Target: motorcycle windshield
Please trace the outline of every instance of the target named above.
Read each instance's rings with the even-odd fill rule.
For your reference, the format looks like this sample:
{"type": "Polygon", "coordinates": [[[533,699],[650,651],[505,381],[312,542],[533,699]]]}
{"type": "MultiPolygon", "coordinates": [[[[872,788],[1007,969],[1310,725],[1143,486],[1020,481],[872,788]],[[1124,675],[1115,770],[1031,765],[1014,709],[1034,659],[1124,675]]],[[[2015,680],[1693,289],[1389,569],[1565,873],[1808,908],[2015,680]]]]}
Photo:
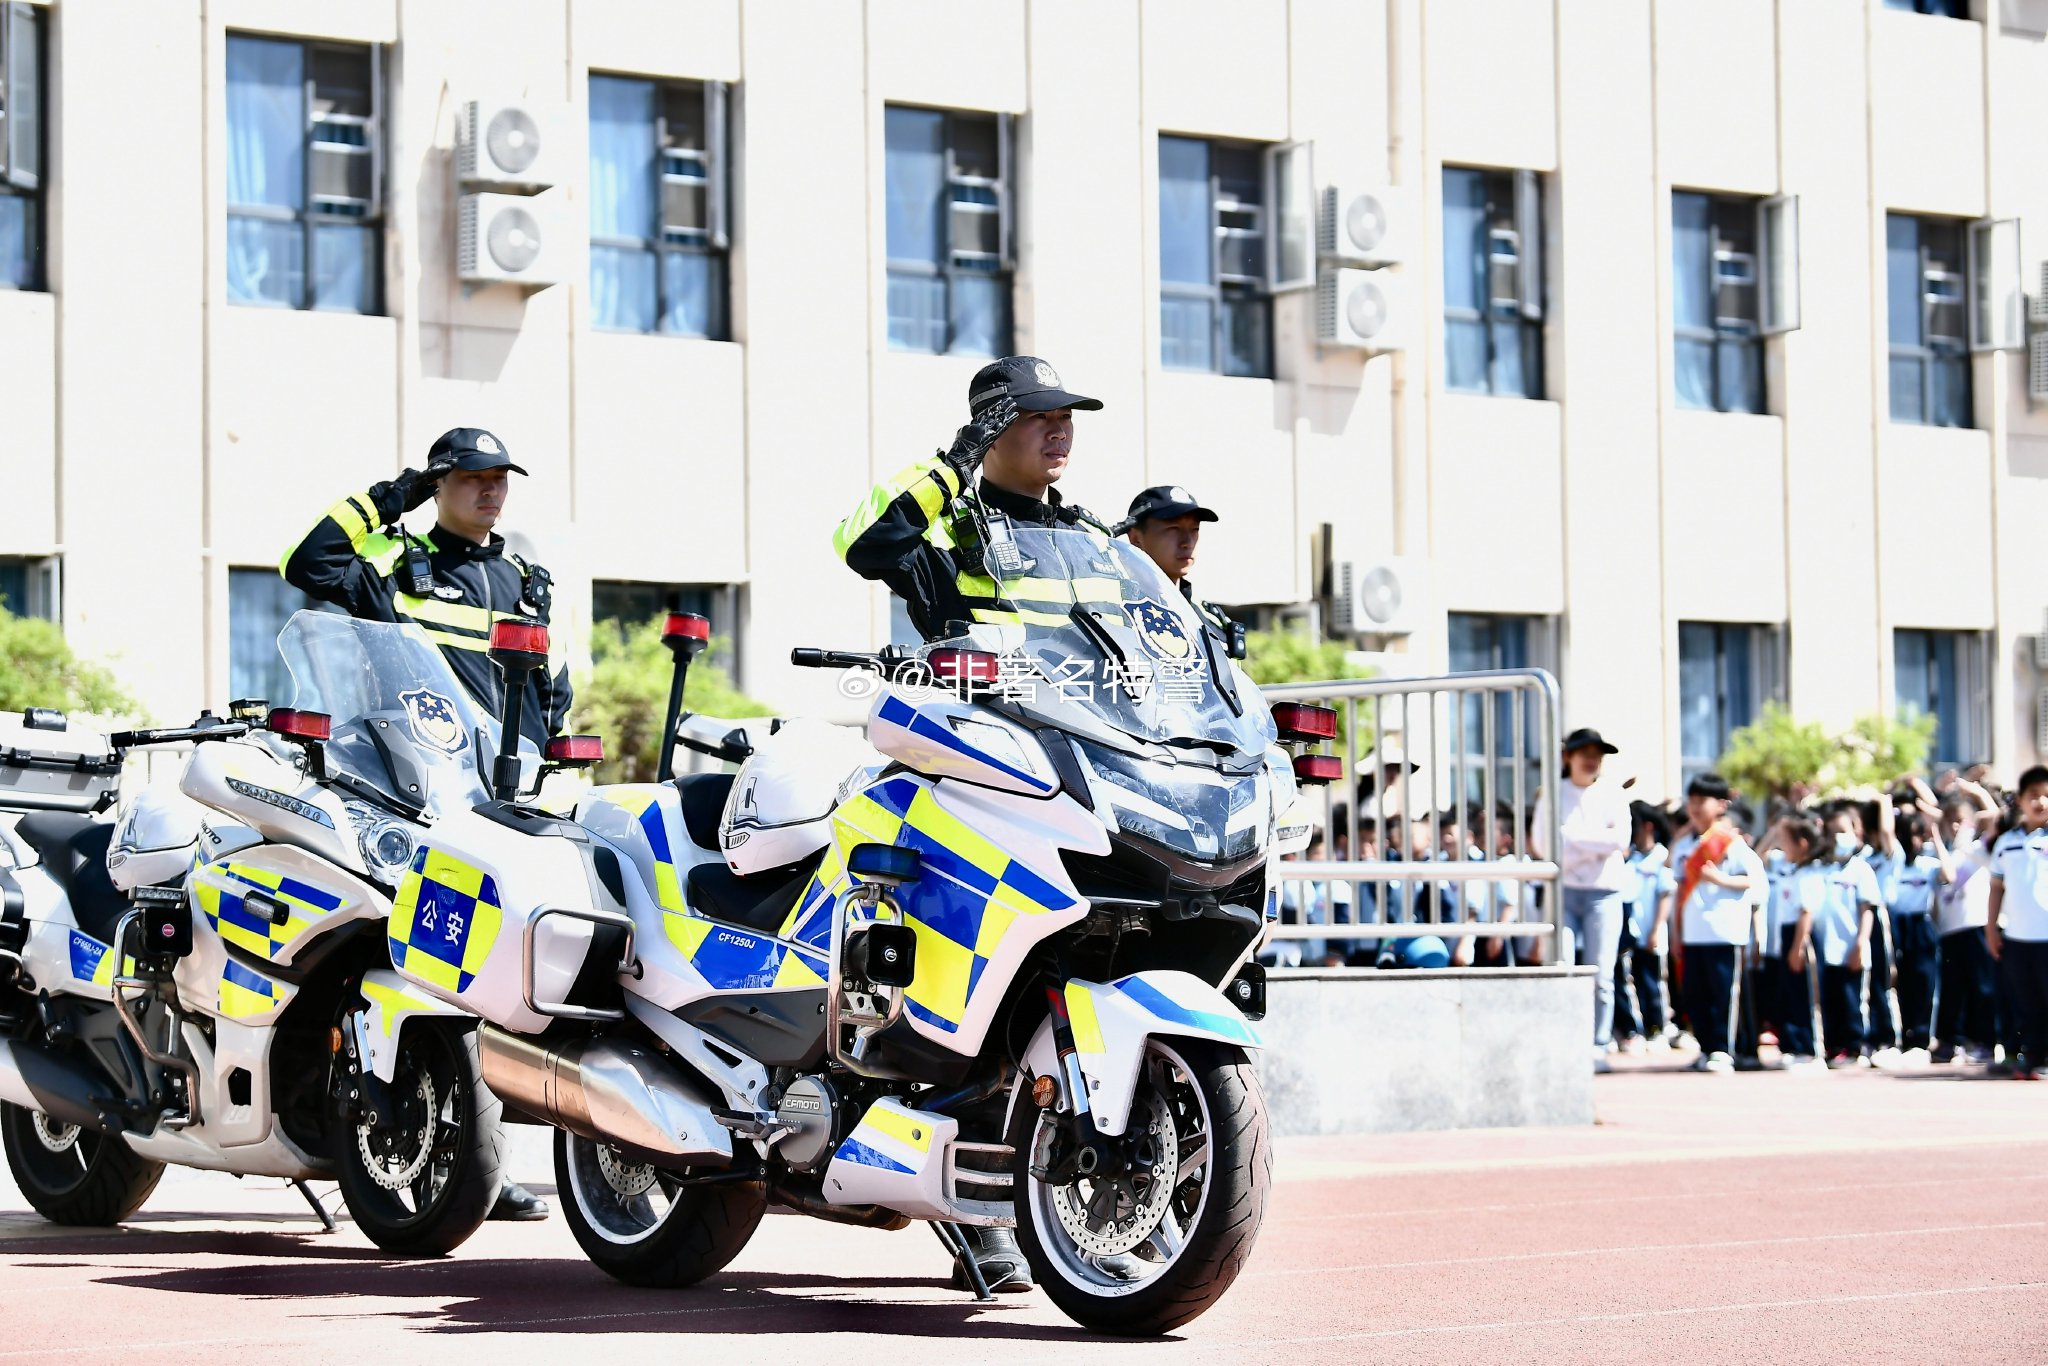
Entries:
{"type": "Polygon", "coordinates": [[[1231,661],[1188,597],[1136,546],[1086,526],[1026,527],[993,518],[985,562],[995,592],[1021,617],[1022,625],[978,625],[973,642],[1004,657],[996,696],[1052,723],[1099,733],[1102,726],[1139,740],[1185,747],[1205,747],[1261,760],[1276,738],[1270,711],[1257,686],[1231,661]],[[1097,725],[1075,725],[1083,716],[1097,725]]]}
{"type": "Polygon", "coordinates": [[[335,614],[301,611],[294,615],[279,634],[278,646],[294,682],[293,708],[329,715],[334,739],[325,746],[327,764],[430,816],[472,807],[491,798],[485,774],[497,744],[498,726],[479,712],[439,651],[416,626],[361,620],[335,614]]]}

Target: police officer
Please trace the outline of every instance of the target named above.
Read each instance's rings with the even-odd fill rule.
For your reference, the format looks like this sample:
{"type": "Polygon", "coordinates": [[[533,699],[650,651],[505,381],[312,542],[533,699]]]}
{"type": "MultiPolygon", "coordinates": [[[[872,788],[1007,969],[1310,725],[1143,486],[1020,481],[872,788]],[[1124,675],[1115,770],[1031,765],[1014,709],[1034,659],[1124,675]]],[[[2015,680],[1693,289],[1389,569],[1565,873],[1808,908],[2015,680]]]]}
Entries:
{"type": "Polygon", "coordinates": [[[951,447],[877,485],[835,532],[835,550],[857,574],[885,583],[906,602],[913,622],[926,640],[944,637],[952,623],[1015,624],[1035,610],[1065,616],[1072,604],[1015,601],[998,596],[973,538],[976,529],[962,502],[979,467],[978,501],[982,508],[1019,524],[1050,527],[1081,524],[1081,510],[1063,502],[1054,485],[1065,471],[1074,444],[1073,412],[1100,410],[1101,401],[1070,393],[1046,360],[1011,355],[978,370],[969,387],[970,423],[960,428],[951,447]]]}
{"type": "MultiPolygon", "coordinates": [[[[512,473],[525,474],[493,434],[478,428],[456,428],[443,434],[430,449],[425,470],[405,469],[396,479],[379,482],[336,503],[305,538],[287,551],[280,567],[285,580],[311,597],[338,605],[357,618],[416,624],[440,648],[457,676],[491,716],[502,715],[505,680],[487,653],[491,623],[503,618],[548,623],[552,580],[545,569],[510,553],[495,527],[502,513],[512,473]],[[436,523],[430,535],[415,535],[399,525],[400,518],[431,500],[436,504],[436,523]]],[[[529,673],[521,729],[537,746],[563,727],[572,695],[564,669],[551,677],[543,670],[529,673]]],[[[522,1187],[507,1180],[490,1218],[500,1220],[544,1220],[548,1205],[522,1187]]]]}
{"type": "Polygon", "coordinates": [[[1245,657],[1245,629],[1214,604],[1196,598],[1187,575],[1196,558],[1202,523],[1219,521],[1218,514],[1200,504],[1184,486],[1164,485],[1145,489],[1131,501],[1126,520],[1128,539],[1140,548],[1172,580],[1234,658],[1245,657]]]}

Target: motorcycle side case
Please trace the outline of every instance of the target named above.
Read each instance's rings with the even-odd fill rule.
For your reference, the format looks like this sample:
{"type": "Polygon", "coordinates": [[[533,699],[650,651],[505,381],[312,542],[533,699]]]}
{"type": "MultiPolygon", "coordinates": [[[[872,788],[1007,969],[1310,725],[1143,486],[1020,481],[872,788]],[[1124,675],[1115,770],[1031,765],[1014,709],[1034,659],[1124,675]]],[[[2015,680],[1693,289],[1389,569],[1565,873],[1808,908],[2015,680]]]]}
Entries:
{"type": "Polygon", "coordinates": [[[418,847],[393,904],[387,937],[393,965],[401,976],[432,997],[458,1005],[490,1022],[517,1033],[541,1033],[551,1020],[531,1003],[566,1000],[597,940],[591,920],[575,920],[574,913],[623,909],[602,905],[581,845],[552,832],[561,823],[539,816],[528,831],[471,810],[439,819],[418,847]],[[527,979],[528,939],[534,939],[531,996],[527,979]]]}

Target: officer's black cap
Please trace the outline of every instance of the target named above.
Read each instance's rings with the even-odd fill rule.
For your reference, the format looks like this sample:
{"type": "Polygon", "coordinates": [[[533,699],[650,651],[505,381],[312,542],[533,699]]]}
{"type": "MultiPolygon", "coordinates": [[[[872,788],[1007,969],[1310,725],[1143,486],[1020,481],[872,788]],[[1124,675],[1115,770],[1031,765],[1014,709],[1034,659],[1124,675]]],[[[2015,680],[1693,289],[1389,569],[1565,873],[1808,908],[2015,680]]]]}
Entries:
{"type": "Polygon", "coordinates": [[[1156,486],[1143,490],[1131,502],[1127,515],[1134,523],[1153,519],[1170,520],[1193,514],[1201,521],[1210,522],[1220,520],[1215,512],[1201,505],[1185,487],[1176,486],[1156,486]]]}
{"type": "Polygon", "coordinates": [[[439,458],[452,454],[455,468],[468,471],[479,471],[503,468],[522,475],[528,474],[524,468],[512,462],[504,445],[492,434],[484,429],[456,428],[446,432],[435,442],[429,453],[429,465],[436,463],[439,458]]]}
{"type": "Polygon", "coordinates": [[[1048,362],[1033,356],[1010,356],[994,361],[977,372],[970,383],[969,404],[971,414],[978,415],[999,399],[1009,397],[1021,411],[1046,412],[1062,409],[1098,410],[1104,407],[1100,400],[1071,393],[1064,388],[1058,374],[1048,362]]]}

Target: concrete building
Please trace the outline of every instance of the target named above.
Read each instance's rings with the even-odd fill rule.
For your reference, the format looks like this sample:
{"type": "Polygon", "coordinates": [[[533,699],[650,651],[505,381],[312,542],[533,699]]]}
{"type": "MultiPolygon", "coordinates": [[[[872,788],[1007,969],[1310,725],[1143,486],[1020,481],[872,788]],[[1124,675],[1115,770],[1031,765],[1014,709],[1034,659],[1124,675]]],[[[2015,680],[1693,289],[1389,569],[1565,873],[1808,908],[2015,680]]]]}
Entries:
{"type": "Polygon", "coordinates": [[[1142,485],[1177,481],[1221,508],[1196,575],[1205,597],[1275,608],[1323,596],[1325,562],[1393,566],[1404,582],[1403,633],[1360,638],[1415,671],[1537,661],[1560,673],[1568,724],[1599,724],[1651,790],[1670,789],[1768,696],[1836,723],[1906,701],[1942,712],[1944,758],[2031,761],[2048,567],[2028,534],[2048,517],[2048,416],[2029,405],[2020,279],[2048,254],[2048,180],[2035,141],[2048,120],[2048,14],[2017,0],[1213,0],[64,0],[7,7],[8,172],[1,213],[0,367],[0,595],[59,617],[78,650],[107,659],[161,717],[184,716],[270,668],[260,643],[289,606],[273,574],[280,553],[334,500],[419,459],[444,427],[488,426],[526,466],[507,519],[557,577],[558,621],[580,638],[593,612],[708,602],[749,690],[790,710],[847,711],[828,679],[781,665],[793,644],[869,645],[891,631],[886,596],[835,562],[829,533],[871,481],[933,450],[962,419],[976,346],[1039,353],[1107,408],[1080,417],[1070,496],[1112,514],[1142,485]],[[529,109],[544,137],[538,287],[461,278],[461,127],[467,102],[529,109]],[[1388,203],[1400,263],[1382,268],[1389,351],[1317,343],[1316,290],[1271,287],[1310,280],[1300,205],[1327,185],[1388,203]]]}

